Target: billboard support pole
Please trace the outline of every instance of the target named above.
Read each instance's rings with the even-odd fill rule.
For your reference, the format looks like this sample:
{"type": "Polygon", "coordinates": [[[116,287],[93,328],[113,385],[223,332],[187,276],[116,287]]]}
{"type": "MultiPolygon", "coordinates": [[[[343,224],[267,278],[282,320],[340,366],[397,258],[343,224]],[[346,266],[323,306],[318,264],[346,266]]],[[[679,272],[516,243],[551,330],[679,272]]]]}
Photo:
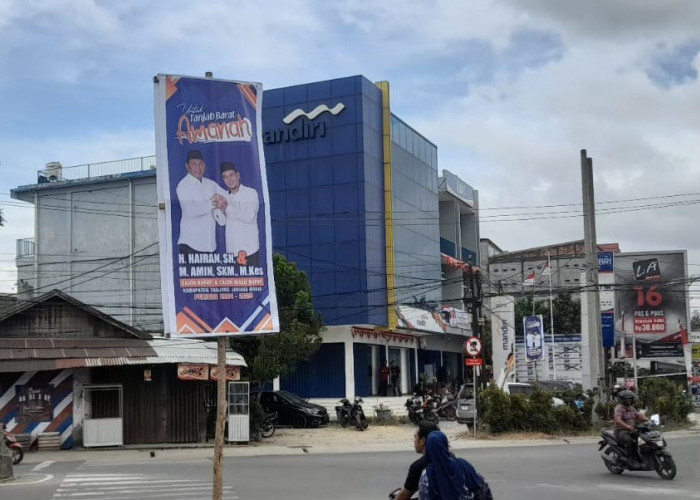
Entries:
{"type": "MultiPolygon", "coordinates": [[[[213,479],[212,500],[221,500],[223,493],[223,453],[226,412],[226,349],[227,339],[224,335],[217,338],[217,367],[218,371],[217,384],[217,415],[215,431],[215,439],[213,469],[213,479]]],[[[213,78],[213,72],[205,72],[205,78],[213,78]]]]}
{"type": "Polygon", "coordinates": [[[214,468],[212,500],[221,500],[223,489],[223,458],[224,436],[226,413],[226,351],[227,337],[221,336],[217,338],[217,363],[218,367],[217,388],[217,416],[215,434],[214,468]]]}
{"type": "Polygon", "coordinates": [[[634,390],[639,396],[638,377],[637,363],[636,348],[636,339],[634,335],[632,337],[632,343],[633,365],[634,388],[634,390]]]}

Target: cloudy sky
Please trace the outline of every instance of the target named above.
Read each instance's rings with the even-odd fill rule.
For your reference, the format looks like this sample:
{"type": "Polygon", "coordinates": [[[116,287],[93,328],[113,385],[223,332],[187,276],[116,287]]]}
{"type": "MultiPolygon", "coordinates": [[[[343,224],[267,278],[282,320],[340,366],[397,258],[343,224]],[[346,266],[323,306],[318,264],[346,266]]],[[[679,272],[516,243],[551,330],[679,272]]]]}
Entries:
{"type": "MultiPolygon", "coordinates": [[[[438,145],[440,169],[451,170],[480,191],[482,233],[508,251],[582,238],[580,150],[585,148],[594,161],[598,242],[619,242],[623,251],[688,249],[689,275],[700,276],[700,88],[698,81],[700,42],[700,2],[689,0],[560,0],[376,0],[193,1],[0,0],[0,104],[0,204],[7,222],[0,230],[0,291],[13,291],[15,239],[32,236],[33,207],[9,198],[10,188],[36,182],[36,172],[48,161],[60,161],[66,166],[154,154],[152,77],[157,73],[200,75],[212,70],[217,78],[262,81],[266,89],[359,74],[373,81],[388,80],[392,85],[392,110],[438,145]]],[[[692,306],[700,308],[700,292],[692,306]]]]}

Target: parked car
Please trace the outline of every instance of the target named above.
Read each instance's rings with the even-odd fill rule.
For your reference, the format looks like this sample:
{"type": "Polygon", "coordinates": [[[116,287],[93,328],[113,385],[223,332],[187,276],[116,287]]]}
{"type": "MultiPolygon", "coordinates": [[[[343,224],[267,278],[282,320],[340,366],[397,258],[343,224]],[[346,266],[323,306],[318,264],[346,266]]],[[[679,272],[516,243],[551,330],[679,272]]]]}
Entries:
{"type": "Polygon", "coordinates": [[[562,392],[573,389],[577,386],[573,381],[557,380],[547,380],[545,381],[541,381],[538,383],[541,388],[546,391],[553,392],[562,392]]]}
{"type": "Polygon", "coordinates": [[[456,410],[457,422],[465,424],[472,424],[474,420],[474,415],[476,411],[475,402],[473,396],[473,388],[465,384],[460,390],[457,396],[457,405],[456,410]]]}
{"type": "MultiPolygon", "coordinates": [[[[529,383],[515,382],[507,382],[504,386],[503,391],[508,394],[521,394],[526,396],[532,393],[534,389],[533,385],[529,383]]],[[[563,406],[566,404],[562,399],[556,397],[552,397],[552,402],[554,407],[563,406]]]]}
{"type": "MultiPolygon", "coordinates": [[[[277,426],[308,427],[315,427],[329,423],[329,417],[325,407],[311,403],[292,393],[287,391],[263,391],[261,395],[260,401],[263,408],[266,413],[277,413],[277,426]]],[[[252,393],[251,398],[256,397],[258,393],[252,393]]]]}

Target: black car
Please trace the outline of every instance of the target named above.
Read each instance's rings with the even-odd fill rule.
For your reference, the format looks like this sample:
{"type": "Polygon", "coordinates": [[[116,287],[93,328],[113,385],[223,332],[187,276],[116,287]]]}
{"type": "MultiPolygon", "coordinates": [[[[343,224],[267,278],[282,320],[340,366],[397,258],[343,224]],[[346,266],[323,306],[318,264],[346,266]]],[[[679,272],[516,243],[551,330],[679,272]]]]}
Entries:
{"type": "MultiPolygon", "coordinates": [[[[287,425],[295,427],[314,427],[326,424],[330,421],[326,408],[309,402],[292,393],[285,391],[263,391],[260,400],[263,409],[268,413],[277,412],[278,416],[277,421],[278,425],[287,425]]],[[[256,397],[258,394],[251,394],[251,397],[256,397]]]]}

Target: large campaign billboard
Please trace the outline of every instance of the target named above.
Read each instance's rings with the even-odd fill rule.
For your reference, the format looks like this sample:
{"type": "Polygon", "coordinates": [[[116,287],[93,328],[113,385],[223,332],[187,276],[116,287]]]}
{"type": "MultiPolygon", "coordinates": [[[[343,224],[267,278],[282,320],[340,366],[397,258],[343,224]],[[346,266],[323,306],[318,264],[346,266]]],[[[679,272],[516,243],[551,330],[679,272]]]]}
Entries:
{"type": "Polygon", "coordinates": [[[216,336],[278,332],[279,328],[271,249],[269,197],[263,149],[261,120],[262,84],[160,74],[155,79],[155,116],[161,276],[165,332],[174,337],[216,336]]]}
{"type": "Polygon", "coordinates": [[[681,344],[687,343],[688,311],[686,253],[682,251],[677,252],[624,253],[615,255],[614,267],[615,271],[615,304],[616,334],[629,337],[634,336],[638,345],[636,355],[646,358],[683,356],[679,347],[640,347],[639,343],[656,342],[681,344]]]}

